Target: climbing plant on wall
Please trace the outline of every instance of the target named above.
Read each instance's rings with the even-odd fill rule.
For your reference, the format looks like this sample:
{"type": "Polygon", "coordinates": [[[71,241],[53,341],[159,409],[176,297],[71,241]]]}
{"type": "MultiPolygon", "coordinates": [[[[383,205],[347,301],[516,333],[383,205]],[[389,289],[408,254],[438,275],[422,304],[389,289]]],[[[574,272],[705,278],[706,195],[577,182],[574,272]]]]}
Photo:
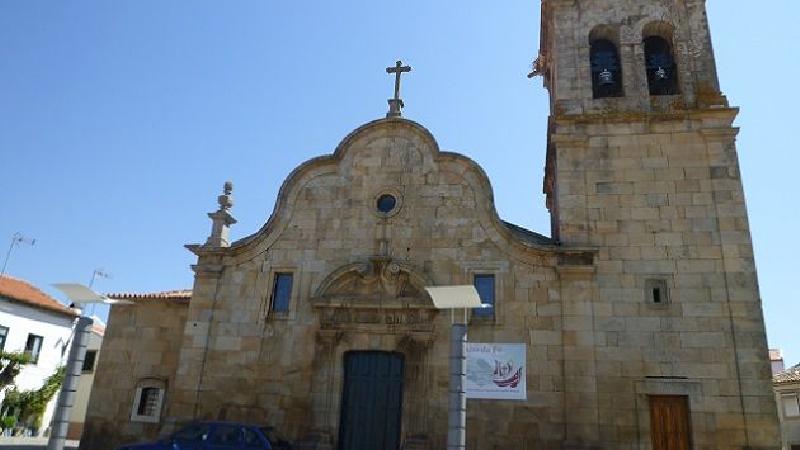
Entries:
{"type": "Polygon", "coordinates": [[[28,356],[27,356],[22,353],[16,353],[0,351],[0,391],[14,382],[14,378],[18,375],[22,368],[29,360],[28,356]]]}
{"type": "Polygon", "coordinates": [[[42,387],[36,390],[23,391],[13,388],[7,391],[6,396],[0,409],[0,415],[14,415],[22,421],[37,428],[41,426],[41,418],[49,402],[59,390],[64,380],[65,374],[65,367],[60,367],[51,375],[46,379],[42,387]]]}

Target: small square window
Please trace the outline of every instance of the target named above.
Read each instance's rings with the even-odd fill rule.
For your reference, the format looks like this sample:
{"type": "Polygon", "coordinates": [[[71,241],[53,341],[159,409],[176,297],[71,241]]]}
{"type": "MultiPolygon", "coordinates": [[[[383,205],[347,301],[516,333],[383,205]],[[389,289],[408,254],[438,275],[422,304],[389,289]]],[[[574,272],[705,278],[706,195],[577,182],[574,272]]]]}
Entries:
{"type": "Polygon", "coordinates": [[[139,404],[137,410],[137,415],[150,417],[156,415],[156,409],[160,401],[161,392],[159,388],[152,387],[142,388],[140,395],[139,404]]]}
{"type": "Polygon", "coordinates": [[[293,284],[293,273],[276,273],[273,286],[271,306],[272,311],[285,313],[289,311],[290,302],[293,284]]]}
{"type": "Polygon", "coordinates": [[[474,285],[479,295],[482,304],[492,305],[487,307],[473,309],[473,315],[476,317],[481,317],[492,318],[495,314],[495,276],[492,274],[479,274],[474,276],[474,285]]]}
{"type": "Polygon", "coordinates": [[[29,334],[25,346],[24,355],[28,357],[31,364],[37,365],[42,348],[43,338],[44,337],[32,334],[29,334]]]}
{"type": "Polygon", "coordinates": [[[665,305],[669,302],[667,285],[666,280],[660,279],[649,279],[645,281],[645,299],[647,303],[654,305],[665,305]]]}
{"type": "Polygon", "coordinates": [[[156,423],[160,420],[161,408],[163,403],[164,389],[164,384],[157,381],[148,381],[138,386],[135,394],[131,417],[131,421],[156,423]]]}
{"type": "Polygon", "coordinates": [[[8,336],[9,328],[7,327],[0,326],[0,351],[4,350],[7,337],[8,336]]]}
{"type": "Polygon", "coordinates": [[[95,364],[97,352],[96,350],[87,350],[84,359],[82,367],[82,372],[93,372],[95,364]]]}

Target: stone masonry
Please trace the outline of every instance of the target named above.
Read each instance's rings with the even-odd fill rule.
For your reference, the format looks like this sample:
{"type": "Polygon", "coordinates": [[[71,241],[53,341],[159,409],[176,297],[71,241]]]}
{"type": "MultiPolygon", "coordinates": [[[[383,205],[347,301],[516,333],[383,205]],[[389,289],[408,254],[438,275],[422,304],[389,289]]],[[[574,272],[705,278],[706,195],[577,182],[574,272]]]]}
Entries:
{"type": "Polygon", "coordinates": [[[590,246],[598,249],[592,298],[575,318],[564,318],[564,328],[574,328],[584,339],[564,348],[565,357],[584,378],[564,383],[581,394],[567,400],[566,409],[586,408],[585,414],[568,419],[585,425],[568,432],[567,441],[615,443],[615,448],[646,431],[648,419],[640,408],[646,394],[677,393],[690,396],[694,448],[775,448],[777,434],[774,402],[768,397],[769,371],[766,339],[735,142],[737,130],[731,126],[738,110],[730,107],[719,89],[704,0],[650,1],[635,0],[597,1],[552,0],[543,2],[542,47],[539,65],[552,98],[545,188],[554,223],[553,234],[564,246],[590,246]],[[624,96],[593,99],[589,64],[589,42],[596,35],[618,44],[624,82],[624,96]],[[677,66],[680,95],[649,96],[643,39],[655,35],[671,41],[677,66]],[[669,299],[660,305],[648,304],[642,294],[653,281],[664,283],[669,299]]]}
{"type": "MultiPolygon", "coordinates": [[[[489,180],[479,166],[463,155],[441,151],[430,132],[415,122],[394,116],[365,124],[346,136],[333,153],[303,163],[284,181],[273,212],[261,230],[229,245],[221,233],[189,248],[198,257],[191,299],[166,295],[129,297],[133,304],[112,307],[103,358],[98,367],[81,449],[100,450],[169,432],[193,419],[237,420],[272,425],[301,448],[339,448],[345,354],[352,351],[391,351],[404,356],[401,449],[434,449],[446,446],[449,315],[435,310],[423,287],[472,283],[475,274],[495,275],[495,317],[471,317],[468,339],[478,342],[519,342],[527,344],[527,401],[468,401],[468,447],[475,449],[653,449],[650,396],[681,396],[688,399],[691,449],[779,449],[779,436],[760,301],[732,124],[737,112],[720,93],[702,0],[543,0],[541,53],[536,68],[552,97],[544,189],[553,220],[552,239],[505,222],[498,217],[489,180]],[[643,40],[651,32],[671,39],[679,72],[680,95],[650,96],[645,75],[643,40]],[[617,44],[622,65],[624,96],[593,99],[589,57],[590,37],[599,35],[617,44]],[[155,377],[165,390],[158,423],[134,423],[130,418],[137,386],[155,377]],[[288,311],[273,310],[273,288],[278,273],[294,276],[288,311]],[[388,214],[375,209],[381,195],[393,195],[398,203],[388,214]]],[[[231,189],[226,187],[214,232],[228,233],[231,189]]]]}
{"type": "Polygon", "coordinates": [[[147,437],[157,436],[161,425],[157,423],[130,422],[132,401],[138,383],[150,379],[164,381],[168,388],[172,386],[177,365],[181,339],[187,315],[188,295],[167,297],[126,299],[137,302],[132,306],[113,306],[108,320],[115,325],[107,327],[102,346],[103,356],[98,359],[81,441],[82,448],[113,449],[123,440],[130,442],[147,437]]]}

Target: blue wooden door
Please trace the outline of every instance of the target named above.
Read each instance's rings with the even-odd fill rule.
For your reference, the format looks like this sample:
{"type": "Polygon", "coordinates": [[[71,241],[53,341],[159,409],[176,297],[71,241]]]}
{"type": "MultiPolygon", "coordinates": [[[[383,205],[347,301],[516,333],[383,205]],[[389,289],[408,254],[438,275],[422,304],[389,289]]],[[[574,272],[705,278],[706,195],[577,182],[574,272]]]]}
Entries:
{"type": "Polygon", "coordinates": [[[402,354],[385,352],[349,352],[345,354],[344,369],[345,374],[340,424],[339,450],[398,450],[400,445],[404,363],[402,354]]]}

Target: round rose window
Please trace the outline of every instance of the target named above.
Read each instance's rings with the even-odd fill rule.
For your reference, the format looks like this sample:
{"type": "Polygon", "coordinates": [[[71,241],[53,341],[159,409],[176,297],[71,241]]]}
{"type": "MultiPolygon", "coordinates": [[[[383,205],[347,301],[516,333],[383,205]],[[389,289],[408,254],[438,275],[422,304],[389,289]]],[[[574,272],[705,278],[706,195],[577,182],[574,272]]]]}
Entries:
{"type": "Polygon", "coordinates": [[[397,199],[393,195],[389,194],[382,194],[377,200],[377,209],[380,213],[387,214],[393,211],[397,204],[397,199]]]}

